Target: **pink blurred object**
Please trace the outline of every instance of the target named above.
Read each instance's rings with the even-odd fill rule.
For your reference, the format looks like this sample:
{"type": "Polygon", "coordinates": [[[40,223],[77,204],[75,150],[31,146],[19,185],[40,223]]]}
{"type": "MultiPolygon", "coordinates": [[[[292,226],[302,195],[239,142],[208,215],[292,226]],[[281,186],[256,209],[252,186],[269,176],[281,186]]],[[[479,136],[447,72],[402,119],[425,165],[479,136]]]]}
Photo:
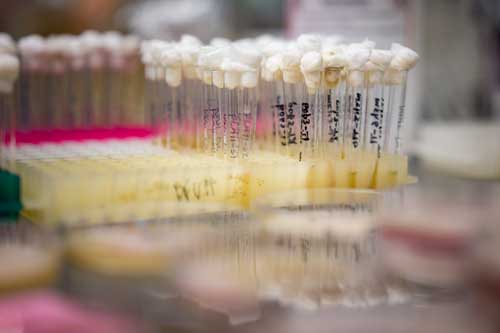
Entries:
{"type": "Polygon", "coordinates": [[[76,303],[57,293],[49,291],[40,291],[38,292],[22,294],[0,299],[0,333],[104,333],[114,333],[141,332],[136,322],[113,315],[86,309],[76,303]]]}
{"type": "MultiPolygon", "coordinates": [[[[119,139],[138,138],[146,138],[156,136],[156,131],[151,128],[142,126],[121,126],[123,127],[103,128],[92,128],[70,129],[54,129],[42,130],[20,131],[16,132],[16,145],[29,144],[52,143],[71,141],[82,142],[80,141],[119,139]]],[[[7,135],[7,144],[9,141],[11,136],[7,135]]]]}

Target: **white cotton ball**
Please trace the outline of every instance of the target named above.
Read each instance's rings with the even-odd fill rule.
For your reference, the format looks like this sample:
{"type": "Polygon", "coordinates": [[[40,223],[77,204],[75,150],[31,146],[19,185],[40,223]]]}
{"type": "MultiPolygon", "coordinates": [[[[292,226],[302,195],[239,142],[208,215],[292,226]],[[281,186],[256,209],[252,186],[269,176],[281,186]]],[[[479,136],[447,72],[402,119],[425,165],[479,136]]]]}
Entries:
{"type": "Polygon", "coordinates": [[[257,87],[258,81],[258,75],[257,71],[251,71],[247,72],[243,72],[241,76],[241,86],[245,88],[252,88],[257,87]]]}
{"type": "Polygon", "coordinates": [[[299,68],[301,59],[302,57],[302,53],[294,44],[288,46],[286,50],[284,50],[281,56],[281,67],[280,65],[281,70],[294,70],[299,68]]]}
{"type": "Polygon", "coordinates": [[[230,49],[229,56],[234,60],[240,62],[249,66],[253,68],[257,68],[260,62],[262,57],[260,53],[255,46],[251,47],[251,46],[241,43],[239,44],[234,44],[230,49]]]}
{"type": "Polygon", "coordinates": [[[346,55],[348,62],[349,69],[361,69],[366,63],[370,59],[371,50],[362,44],[358,43],[353,44],[349,45],[346,51],[346,55]]]}
{"type": "Polygon", "coordinates": [[[167,67],[165,71],[165,79],[168,85],[172,87],[179,87],[182,81],[182,69],[179,67],[167,67]]]}
{"type": "Polygon", "coordinates": [[[37,35],[31,35],[24,37],[19,40],[18,45],[20,51],[23,56],[30,56],[39,54],[43,52],[44,50],[45,45],[45,41],[41,36],[37,35]]]}
{"type": "Polygon", "coordinates": [[[391,51],[395,54],[390,64],[390,68],[398,70],[408,70],[414,67],[418,61],[419,57],[417,53],[409,48],[408,48],[394,42],[391,47],[391,51]]]}
{"type": "Polygon", "coordinates": [[[225,38],[217,37],[211,40],[209,44],[212,46],[217,47],[225,47],[230,45],[231,44],[231,40],[225,38]]]}
{"type": "Polygon", "coordinates": [[[212,72],[213,84],[218,88],[224,88],[224,72],[221,70],[216,71],[212,72]]]}
{"type": "Polygon", "coordinates": [[[162,66],[169,67],[176,67],[181,66],[182,62],[181,54],[177,51],[174,45],[168,45],[170,46],[165,46],[162,50],[159,57],[160,59],[160,63],[162,66]]]}
{"type": "Polygon", "coordinates": [[[192,35],[187,34],[183,34],[185,35],[182,35],[179,43],[182,45],[187,45],[199,47],[202,45],[202,42],[196,37],[192,35]]]}
{"type": "Polygon", "coordinates": [[[220,67],[223,71],[238,72],[242,72],[255,70],[253,68],[246,64],[238,61],[233,60],[229,58],[225,58],[222,63],[220,67]]]}
{"type": "Polygon", "coordinates": [[[376,65],[381,67],[381,69],[385,69],[388,67],[392,60],[394,55],[392,51],[388,50],[373,49],[370,56],[370,62],[371,62],[376,65]]]}
{"type": "Polygon", "coordinates": [[[220,47],[206,46],[201,48],[198,58],[198,65],[205,68],[215,69],[219,69],[221,64],[223,61],[228,51],[227,47],[220,47]]]}
{"type": "Polygon", "coordinates": [[[319,52],[321,51],[322,43],[322,39],[320,35],[314,34],[303,34],[298,37],[297,42],[298,46],[304,53],[314,51],[319,52]]]}
{"type": "Polygon", "coordinates": [[[236,72],[224,72],[224,77],[225,87],[229,89],[233,89],[239,86],[241,78],[241,72],[238,72],[234,71],[236,72]]]}
{"type": "Polygon", "coordinates": [[[304,54],[301,60],[301,62],[300,67],[303,73],[313,72],[318,71],[320,71],[322,67],[322,57],[320,53],[315,51],[311,51],[304,54]]]}
{"type": "Polygon", "coordinates": [[[277,54],[270,57],[266,60],[265,66],[266,70],[273,74],[280,70],[282,61],[282,56],[281,54],[277,54]]]}

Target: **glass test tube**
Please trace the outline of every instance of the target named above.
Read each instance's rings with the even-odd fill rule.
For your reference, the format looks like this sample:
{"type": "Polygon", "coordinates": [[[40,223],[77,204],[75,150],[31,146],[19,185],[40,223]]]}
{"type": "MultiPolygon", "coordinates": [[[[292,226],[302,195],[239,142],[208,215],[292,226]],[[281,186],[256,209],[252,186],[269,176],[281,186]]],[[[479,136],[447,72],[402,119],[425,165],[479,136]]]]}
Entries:
{"type": "Polygon", "coordinates": [[[346,155],[361,151],[364,141],[363,132],[366,115],[366,87],[365,82],[366,80],[364,71],[358,70],[353,70],[348,73],[347,84],[347,97],[348,103],[347,107],[346,120],[344,126],[344,147],[344,151],[346,155]]]}
{"type": "Polygon", "coordinates": [[[285,103],[284,86],[284,82],[280,80],[277,80],[272,82],[271,96],[272,100],[271,100],[273,123],[273,128],[274,150],[279,153],[283,154],[287,154],[287,141],[286,112],[285,103]]]}
{"type": "Polygon", "coordinates": [[[69,85],[68,74],[68,63],[66,57],[58,53],[52,55],[50,63],[50,95],[46,97],[50,99],[49,103],[50,107],[49,111],[51,122],[51,126],[55,128],[64,128],[69,124],[68,116],[69,114],[67,101],[69,85]]]}
{"type": "Polygon", "coordinates": [[[324,75],[324,82],[326,90],[324,96],[326,100],[324,104],[325,106],[325,110],[323,118],[323,140],[325,143],[325,153],[329,156],[341,158],[343,154],[343,149],[345,137],[344,129],[345,131],[346,83],[345,78],[342,72],[342,68],[326,68],[324,75]]]}
{"type": "Polygon", "coordinates": [[[197,136],[198,131],[197,128],[198,123],[197,118],[199,116],[198,112],[200,108],[200,98],[201,82],[194,78],[189,78],[183,81],[183,108],[182,106],[183,118],[182,133],[184,133],[183,138],[183,145],[187,148],[192,148],[197,147],[199,142],[197,136]]]}
{"type": "MultiPolygon", "coordinates": [[[[300,122],[302,102],[304,97],[307,92],[307,88],[303,81],[295,83],[291,83],[284,81],[283,85],[284,89],[284,94],[285,108],[283,117],[280,117],[280,122],[285,123],[286,133],[286,145],[289,155],[296,157],[300,160],[302,159],[302,147],[300,147],[301,139],[301,120],[300,122]]],[[[287,74],[285,71],[284,73],[285,77],[287,74]]]]}
{"type": "Polygon", "coordinates": [[[123,124],[124,118],[124,111],[123,109],[126,101],[124,101],[124,96],[122,96],[123,88],[127,83],[125,58],[123,54],[119,51],[115,51],[108,54],[109,64],[108,72],[109,94],[109,125],[114,126],[123,124]]]}
{"type": "Polygon", "coordinates": [[[108,122],[107,118],[106,109],[108,104],[107,101],[107,82],[106,57],[103,50],[94,50],[89,54],[90,86],[90,126],[93,127],[105,126],[108,122]]]}
{"type": "Polygon", "coordinates": [[[384,141],[384,150],[387,152],[399,155],[401,152],[402,143],[401,132],[404,122],[407,78],[408,71],[402,71],[388,70],[385,74],[384,78],[389,90],[388,97],[388,102],[386,122],[386,129],[384,141]]]}
{"type": "Polygon", "coordinates": [[[216,155],[222,151],[222,136],[223,131],[222,122],[222,118],[220,114],[219,95],[220,95],[219,88],[214,83],[214,78],[217,79],[216,75],[220,75],[221,71],[205,70],[203,73],[203,96],[202,117],[203,139],[203,151],[210,155],[216,155]]]}
{"type": "Polygon", "coordinates": [[[88,95],[87,72],[85,68],[86,64],[84,54],[73,54],[70,59],[69,64],[70,68],[69,79],[69,101],[68,107],[70,111],[70,127],[77,128],[83,128],[88,122],[87,115],[88,117],[88,95]]]}
{"type": "Polygon", "coordinates": [[[234,159],[238,158],[240,155],[240,119],[241,113],[237,110],[241,102],[242,104],[242,90],[237,88],[232,89],[224,88],[224,108],[227,115],[227,120],[225,132],[226,150],[225,156],[234,159]]]}
{"type": "Polygon", "coordinates": [[[306,87],[301,104],[300,115],[300,135],[301,155],[298,160],[314,158],[319,156],[320,148],[320,139],[322,136],[322,123],[321,90],[320,88],[310,89],[306,87]]]}
{"type": "Polygon", "coordinates": [[[364,130],[364,146],[366,151],[371,153],[375,152],[377,154],[377,158],[380,158],[383,144],[385,115],[386,91],[383,81],[384,72],[380,70],[367,72],[367,103],[366,118],[364,130]]]}
{"type": "Polygon", "coordinates": [[[259,93],[258,87],[246,88],[248,87],[241,87],[239,88],[241,96],[241,102],[238,111],[240,115],[240,135],[239,139],[240,143],[240,158],[246,159],[252,150],[255,139],[256,121],[259,96],[258,91],[259,93]]]}

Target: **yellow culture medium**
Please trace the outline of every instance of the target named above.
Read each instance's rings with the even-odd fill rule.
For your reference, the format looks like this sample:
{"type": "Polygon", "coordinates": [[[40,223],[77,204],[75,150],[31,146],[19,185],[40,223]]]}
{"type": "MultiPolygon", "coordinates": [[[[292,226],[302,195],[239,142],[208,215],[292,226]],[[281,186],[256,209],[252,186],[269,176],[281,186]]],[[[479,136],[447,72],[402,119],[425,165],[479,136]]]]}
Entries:
{"type": "Polygon", "coordinates": [[[256,152],[247,159],[238,161],[212,157],[196,153],[166,151],[162,153],[119,156],[86,156],[18,159],[15,167],[22,179],[22,198],[25,215],[36,221],[44,223],[90,223],[127,221],[133,219],[145,219],[193,213],[209,204],[225,207],[248,208],[254,199],[265,194],[297,189],[331,187],[344,188],[370,188],[383,189],[408,183],[407,157],[399,155],[383,155],[377,159],[372,153],[360,152],[347,158],[330,158],[302,161],[278,154],[267,152],[256,152]]]}

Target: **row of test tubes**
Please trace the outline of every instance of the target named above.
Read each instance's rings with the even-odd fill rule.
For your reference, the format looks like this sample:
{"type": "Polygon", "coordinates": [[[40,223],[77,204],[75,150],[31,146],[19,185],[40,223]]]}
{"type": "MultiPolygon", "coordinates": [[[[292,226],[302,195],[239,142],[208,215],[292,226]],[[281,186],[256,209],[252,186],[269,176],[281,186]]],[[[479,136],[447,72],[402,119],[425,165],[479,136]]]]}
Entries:
{"type": "Polygon", "coordinates": [[[271,114],[267,134],[268,144],[278,151],[303,159],[331,156],[343,158],[363,152],[372,153],[379,157],[385,153],[398,155],[401,151],[401,135],[404,118],[407,77],[407,73],[417,62],[418,56],[415,52],[399,44],[393,44],[390,50],[375,49],[375,43],[367,40],[361,43],[339,44],[317,35],[301,35],[295,42],[275,41],[280,47],[269,48],[264,60],[262,78],[265,86],[263,106],[271,114]]]}
{"type": "Polygon", "coordinates": [[[144,122],[138,108],[140,101],[139,93],[142,82],[140,78],[139,39],[132,35],[126,35],[112,31],[101,33],[93,31],[86,31],[79,35],[55,35],[47,37],[32,35],[21,38],[18,43],[19,52],[21,59],[20,102],[18,124],[19,130],[48,129],[66,129],[96,127],[110,127],[129,123],[140,124],[144,122]]]}
{"type": "Polygon", "coordinates": [[[389,50],[375,49],[375,43],[367,40],[360,43],[340,44],[338,37],[304,34],[293,40],[284,40],[269,36],[232,41],[216,37],[206,46],[193,36],[184,36],[177,43],[154,40],[144,42],[141,50],[146,72],[146,111],[154,116],[155,122],[167,146],[195,148],[210,155],[234,159],[247,158],[254,148],[265,148],[303,160],[335,156],[342,159],[364,153],[378,157],[384,154],[399,154],[401,150],[401,133],[404,119],[407,73],[418,62],[418,54],[399,44],[393,44],[389,50]]]}

